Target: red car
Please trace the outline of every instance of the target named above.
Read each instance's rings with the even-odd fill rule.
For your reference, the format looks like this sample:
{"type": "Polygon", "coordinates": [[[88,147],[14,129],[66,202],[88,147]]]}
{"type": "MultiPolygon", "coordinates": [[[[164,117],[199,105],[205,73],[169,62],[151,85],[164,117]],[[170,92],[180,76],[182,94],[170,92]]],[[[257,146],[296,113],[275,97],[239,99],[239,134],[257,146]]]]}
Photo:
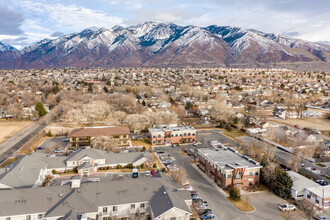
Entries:
{"type": "Polygon", "coordinates": [[[152,170],[151,173],[153,175],[157,174],[156,170],[152,170]]]}

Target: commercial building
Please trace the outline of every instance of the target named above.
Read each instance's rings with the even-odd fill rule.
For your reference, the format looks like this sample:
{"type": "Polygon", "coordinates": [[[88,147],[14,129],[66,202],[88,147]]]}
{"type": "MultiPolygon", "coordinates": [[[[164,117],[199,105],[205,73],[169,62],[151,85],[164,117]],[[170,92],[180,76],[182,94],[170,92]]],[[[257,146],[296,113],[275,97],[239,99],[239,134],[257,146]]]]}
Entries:
{"type": "Polygon", "coordinates": [[[9,190],[1,191],[0,202],[0,220],[27,219],[43,219],[47,220],[56,219],[79,219],[83,220],[92,219],[117,219],[121,218],[136,219],[174,219],[189,220],[191,213],[189,208],[191,204],[191,197],[189,191],[180,191],[176,190],[177,186],[173,184],[165,177],[158,177],[142,178],[122,180],[116,180],[94,183],[86,183],[58,186],[9,190]]]}
{"type": "Polygon", "coordinates": [[[80,128],[72,130],[68,136],[70,139],[70,147],[77,148],[81,147],[92,146],[94,140],[99,137],[105,139],[102,141],[107,141],[116,146],[122,147],[123,146],[128,146],[130,145],[129,134],[130,133],[128,127],[116,126],[104,126],[100,127],[92,127],[80,128]]]}
{"type": "Polygon", "coordinates": [[[202,171],[206,173],[208,177],[212,179],[216,184],[223,188],[227,188],[234,185],[239,188],[246,188],[250,187],[259,186],[260,180],[260,170],[262,167],[259,163],[246,156],[242,155],[237,151],[231,147],[227,147],[220,143],[212,142],[214,149],[198,149],[199,166],[202,171]]]}
{"type": "Polygon", "coordinates": [[[196,141],[196,129],[192,127],[188,126],[177,126],[173,127],[163,126],[165,127],[153,128],[149,128],[149,139],[151,144],[154,145],[161,145],[176,144],[191,143],[196,141]]]}
{"type": "Polygon", "coordinates": [[[291,178],[293,182],[293,185],[291,189],[291,195],[293,199],[298,200],[303,200],[303,199],[309,202],[319,209],[326,209],[330,208],[330,186],[322,186],[307,178],[293,171],[287,171],[291,178]]]}

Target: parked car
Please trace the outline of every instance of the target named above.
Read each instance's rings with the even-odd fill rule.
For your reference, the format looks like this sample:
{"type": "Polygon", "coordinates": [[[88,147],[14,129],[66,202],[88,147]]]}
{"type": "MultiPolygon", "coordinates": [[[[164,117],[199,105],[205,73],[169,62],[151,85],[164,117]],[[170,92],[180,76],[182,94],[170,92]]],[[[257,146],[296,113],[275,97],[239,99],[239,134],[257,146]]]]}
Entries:
{"type": "Polygon", "coordinates": [[[211,209],[205,209],[202,214],[203,215],[208,213],[212,213],[213,214],[211,209]]]}
{"type": "Polygon", "coordinates": [[[38,147],[37,150],[41,150],[45,148],[42,147],[38,147]]]}
{"type": "Polygon", "coordinates": [[[157,174],[157,171],[156,170],[152,170],[151,173],[151,175],[153,175],[157,174]]]}
{"type": "Polygon", "coordinates": [[[319,220],[326,220],[328,219],[324,216],[316,215],[318,216],[314,216],[314,219],[319,220]]]}
{"type": "Polygon", "coordinates": [[[192,186],[188,185],[186,185],[185,188],[185,190],[192,191],[193,190],[192,186]]]}
{"type": "Polygon", "coordinates": [[[166,152],[162,151],[157,151],[157,154],[164,154],[166,152]]]}
{"type": "Polygon", "coordinates": [[[196,210],[202,210],[200,209],[204,210],[207,209],[207,206],[203,205],[201,205],[197,207],[196,210]]]}
{"type": "Polygon", "coordinates": [[[212,213],[207,213],[203,215],[199,218],[204,219],[213,219],[214,218],[214,214],[212,213]]]}
{"type": "Polygon", "coordinates": [[[166,160],[164,161],[163,162],[163,163],[165,166],[173,163],[173,161],[171,160],[166,160]]]}
{"type": "Polygon", "coordinates": [[[294,205],[290,204],[283,204],[285,205],[280,205],[279,208],[281,211],[295,211],[296,209],[296,207],[294,205]]]}
{"type": "Polygon", "coordinates": [[[197,146],[197,143],[195,142],[194,141],[193,146],[197,146]]]}
{"type": "Polygon", "coordinates": [[[208,206],[208,202],[207,201],[203,201],[203,205],[204,205],[208,206]]]}
{"type": "Polygon", "coordinates": [[[315,180],[315,182],[323,186],[327,186],[329,184],[324,180],[315,180]]]}
{"type": "Polygon", "coordinates": [[[145,176],[150,176],[151,174],[151,172],[149,171],[145,171],[145,176]]]}
{"type": "Polygon", "coordinates": [[[63,153],[63,150],[56,150],[53,152],[58,153],[63,153]]]}
{"type": "Polygon", "coordinates": [[[172,147],[174,148],[178,145],[173,144],[172,143],[172,147]]]}
{"type": "Polygon", "coordinates": [[[70,138],[65,138],[64,137],[63,142],[69,142],[70,140],[70,138]]]}
{"type": "Polygon", "coordinates": [[[191,191],[191,193],[190,191],[191,195],[198,195],[198,192],[196,191],[191,191]]]}
{"type": "Polygon", "coordinates": [[[198,195],[194,194],[192,195],[192,199],[199,199],[200,197],[198,195]]]}

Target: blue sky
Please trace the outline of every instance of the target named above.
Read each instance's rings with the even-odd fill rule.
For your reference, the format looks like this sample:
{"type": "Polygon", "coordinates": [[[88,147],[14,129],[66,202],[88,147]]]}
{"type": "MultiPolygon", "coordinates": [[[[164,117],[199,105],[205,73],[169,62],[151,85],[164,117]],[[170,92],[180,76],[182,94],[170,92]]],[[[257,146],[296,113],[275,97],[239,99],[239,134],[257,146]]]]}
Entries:
{"type": "Polygon", "coordinates": [[[158,21],[171,22],[181,25],[192,25],[205,26],[214,24],[236,26],[255,29],[265,32],[278,33],[306,40],[330,42],[330,0],[324,0],[65,0],[0,0],[0,41],[6,42],[20,49],[45,38],[53,38],[92,27],[106,27],[110,28],[116,25],[128,26],[149,21],[158,21]]]}

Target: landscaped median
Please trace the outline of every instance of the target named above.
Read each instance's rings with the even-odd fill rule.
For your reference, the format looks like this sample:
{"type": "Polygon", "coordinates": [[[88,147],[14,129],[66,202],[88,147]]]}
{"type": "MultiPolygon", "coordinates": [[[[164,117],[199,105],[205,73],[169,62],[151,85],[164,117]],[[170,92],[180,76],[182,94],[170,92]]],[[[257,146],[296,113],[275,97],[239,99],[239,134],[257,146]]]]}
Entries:
{"type": "Polygon", "coordinates": [[[226,194],[229,195],[227,198],[232,204],[236,206],[236,208],[243,212],[252,212],[256,209],[254,207],[241,197],[240,190],[240,189],[235,186],[232,186],[229,190],[225,190],[226,194]]]}

